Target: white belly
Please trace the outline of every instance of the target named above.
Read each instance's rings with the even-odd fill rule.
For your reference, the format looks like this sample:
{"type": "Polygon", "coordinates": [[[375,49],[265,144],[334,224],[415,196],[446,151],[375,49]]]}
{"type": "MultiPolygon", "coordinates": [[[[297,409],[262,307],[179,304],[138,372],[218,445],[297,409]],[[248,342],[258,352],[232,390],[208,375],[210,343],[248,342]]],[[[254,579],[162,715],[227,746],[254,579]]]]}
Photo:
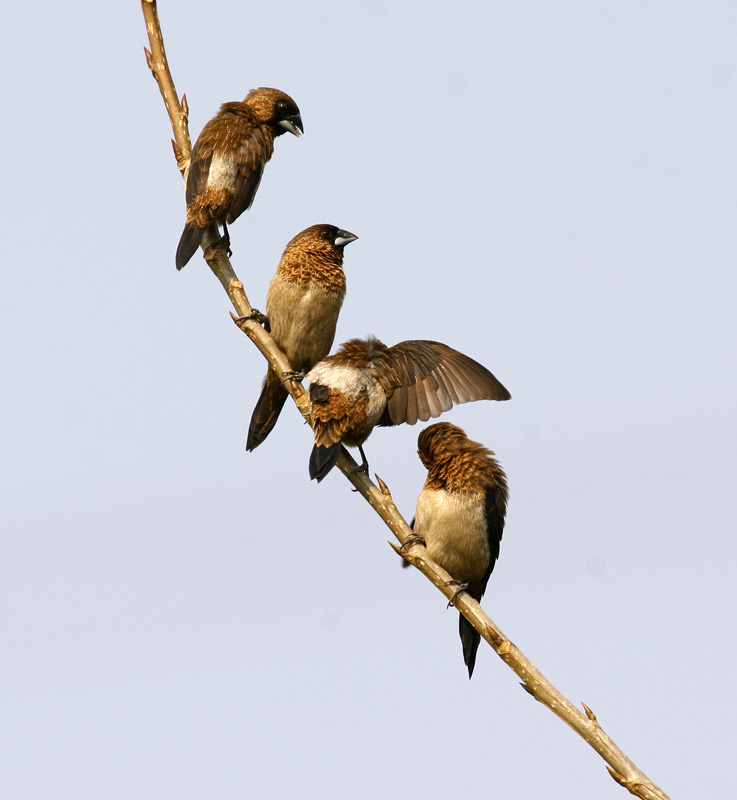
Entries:
{"type": "Polygon", "coordinates": [[[267,297],[267,309],[272,335],[277,343],[284,351],[293,367],[298,369],[306,362],[313,364],[327,355],[333,342],[337,321],[343,298],[337,293],[327,292],[321,287],[311,283],[305,284],[286,280],[276,275],[271,283],[267,297]]]}
{"type": "Polygon", "coordinates": [[[425,540],[429,555],[455,579],[463,582],[481,580],[489,564],[490,554],[484,504],[478,500],[471,502],[467,497],[439,490],[423,489],[418,498],[414,531],[425,540]]]}

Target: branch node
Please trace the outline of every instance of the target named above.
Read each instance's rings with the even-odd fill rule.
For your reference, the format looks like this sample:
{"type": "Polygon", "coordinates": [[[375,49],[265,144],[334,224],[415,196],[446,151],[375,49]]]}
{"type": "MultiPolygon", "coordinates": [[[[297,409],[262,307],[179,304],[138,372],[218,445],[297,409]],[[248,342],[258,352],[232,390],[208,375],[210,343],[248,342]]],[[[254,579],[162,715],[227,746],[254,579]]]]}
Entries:
{"type": "Polygon", "coordinates": [[[183,175],[189,163],[189,158],[185,156],[179,145],[173,138],[171,141],[176,161],[177,161],[177,167],[183,175]]]}
{"type": "Polygon", "coordinates": [[[254,322],[252,323],[257,324],[252,316],[248,315],[244,316],[236,316],[231,310],[230,314],[231,318],[236,325],[242,332],[247,333],[247,326],[249,322],[254,322]]]}
{"type": "Polygon", "coordinates": [[[594,722],[598,722],[595,713],[583,702],[581,702],[582,707],[583,707],[585,712],[588,719],[594,722]]]}
{"type": "Polygon", "coordinates": [[[503,640],[497,648],[497,652],[501,657],[508,655],[511,651],[511,645],[509,640],[503,640]]]}
{"type": "Polygon", "coordinates": [[[389,489],[383,480],[375,472],[375,478],[382,494],[389,499],[392,499],[391,493],[389,489]]]}
{"type": "Polygon", "coordinates": [[[493,645],[497,648],[501,647],[504,642],[510,643],[500,634],[500,632],[491,626],[487,622],[486,627],[487,634],[493,645]]]}
{"type": "Polygon", "coordinates": [[[629,790],[630,788],[629,782],[620,774],[610,767],[606,765],[606,768],[612,778],[620,785],[629,790]]]}

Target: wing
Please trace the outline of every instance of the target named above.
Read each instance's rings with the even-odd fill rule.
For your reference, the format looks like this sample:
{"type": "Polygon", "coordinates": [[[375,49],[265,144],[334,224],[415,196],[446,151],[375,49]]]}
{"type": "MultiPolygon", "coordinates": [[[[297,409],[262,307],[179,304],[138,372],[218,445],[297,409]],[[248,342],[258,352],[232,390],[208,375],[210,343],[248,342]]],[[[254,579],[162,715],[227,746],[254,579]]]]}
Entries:
{"type": "Polygon", "coordinates": [[[500,545],[503,534],[506,506],[505,497],[501,495],[498,488],[487,486],[485,493],[485,515],[488,541],[490,553],[489,565],[482,581],[481,596],[485,590],[486,586],[500,552],[500,545]]]}
{"type": "Polygon", "coordinates": [[[242,103],[225,103],[216,116],[205,125],[194,146],[186,186],[186,203],[190,206],[210,183],[211,189],[222,189],[232,193],[227,219],[229,224],[251,205],[260,181],[264,165],[273,154],[273,139],[255,122],[252,112],[242,103]]]}
{"type": "Polygon", "coordinates": [[[187,176],[186,190],[185,199],[188,206],[192,205],[196,199],[204,190],[207,184],[214,149],[210,148],[209,153],[205,156],[197,154],[196,149],[192,158],[187,176]]]}
{"type": "Polygon", "coordinates": [[[311,415],[316,447],[328,448],[336,444],[340,444],[349,429],[351,424],[350,415],[352,408],[350,400],[341,392],[319,383],[310,384],[309,394],[311,406],[311,415]]]}
{"type": "Polygon", "coordinates": [[[254,126],[249,120],[244,120],[240,127],[237,143],[233,141],[233,149],[236,168],[236,173],[233,188],[233,195],[226,221],[229,225],[242,213],[251,206],[260,183],[265,165],[273,154],[273,136],[269,136],[262,126],[254,126]]]}
{"type": "Polygon", "coordinates": [[[387,410],[379,425],[393,425],[402,423],[415,424],[418,420],[426,421],[450,409],[454,405],[483,399],[496,400],[506,400],[510,398],[510,394],[491,372],[474,360],[441,343],[422,340],[410,340],[398,344],[388,349],[390,370],[387,376],[381,375],[380,379],[388,397],[387,410]]]}
{"type": "Polygon", "coordinates": [[[207,122],[198,137],[193,148],[186,184],[186,203],[189,207],[206,188],[213,156],[218,143],[222,141],[227,125],[222,114],[218,114],[207,122]]]}
{"type": "Polygon", "coordinates": [[[232,223],[237,217],[251,206],[260,183],[265,162],[258,164],[249,163],[239,167],[234,186],[234,193],[227,219],[228,224],[232,223]]]}

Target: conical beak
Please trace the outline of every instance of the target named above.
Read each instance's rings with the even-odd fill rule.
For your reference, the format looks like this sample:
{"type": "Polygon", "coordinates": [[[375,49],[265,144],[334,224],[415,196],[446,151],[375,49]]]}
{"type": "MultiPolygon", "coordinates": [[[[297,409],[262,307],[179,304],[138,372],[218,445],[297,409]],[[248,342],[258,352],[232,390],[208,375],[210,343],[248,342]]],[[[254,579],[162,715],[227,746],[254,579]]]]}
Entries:
{"type": "Polygon", "coordinates": [[[349,243],[354,241],[358,239],[359,237],[347,231],[341,229],[337,231],[336,236],[334,243],[335,247],[343,247],[349,243]]]}
{"type": "Polygon", "coordinates": [[[296,114],[286,119],[280,120],[278,124],[286,130],[298,137],[304,133],[304,128],[300,114],[296,114]]]}

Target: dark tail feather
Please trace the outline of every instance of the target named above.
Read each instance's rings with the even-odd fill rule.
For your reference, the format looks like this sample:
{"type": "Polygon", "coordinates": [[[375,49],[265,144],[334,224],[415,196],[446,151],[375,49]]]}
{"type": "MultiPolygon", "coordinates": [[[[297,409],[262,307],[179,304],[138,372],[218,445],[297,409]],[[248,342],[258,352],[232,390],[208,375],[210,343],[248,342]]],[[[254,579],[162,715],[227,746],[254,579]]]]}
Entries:
{"type": "Polygon", "coordinates": [[[464,662],[469,670],[469,680],[472,676],[475,664],[477,651],[480,641],[480,635],[466,619],[463,615],[460,615],[459,622],[459,631],[462,644],[464,662]]]}
{"type": "Polygon", "coordinates": [[[250,422],[246,446],[246,451],[252,451],[266,439],[276,423],[288,395],[282,384],[276,376],[271,381],[271,369],[265,381],[261,394],[254,409],[250,422]]]}
{"type": "Polygon", "coordinates": [[[334,466],[338,458],[341,447],[340,441],[328,447],[322,447],[315,445],[311,453],[309,464],[309,474],[311,479],[316,479],[319,483],[330,471],[334,466]]]}
{"type": "Polygon", "coordinates": [[[181,270],[193,256],[199,246],[202,236],[203,230],[187,224],[185,226],[178,245],[176,255],[176,266],[178,270],[181,270]]]}

